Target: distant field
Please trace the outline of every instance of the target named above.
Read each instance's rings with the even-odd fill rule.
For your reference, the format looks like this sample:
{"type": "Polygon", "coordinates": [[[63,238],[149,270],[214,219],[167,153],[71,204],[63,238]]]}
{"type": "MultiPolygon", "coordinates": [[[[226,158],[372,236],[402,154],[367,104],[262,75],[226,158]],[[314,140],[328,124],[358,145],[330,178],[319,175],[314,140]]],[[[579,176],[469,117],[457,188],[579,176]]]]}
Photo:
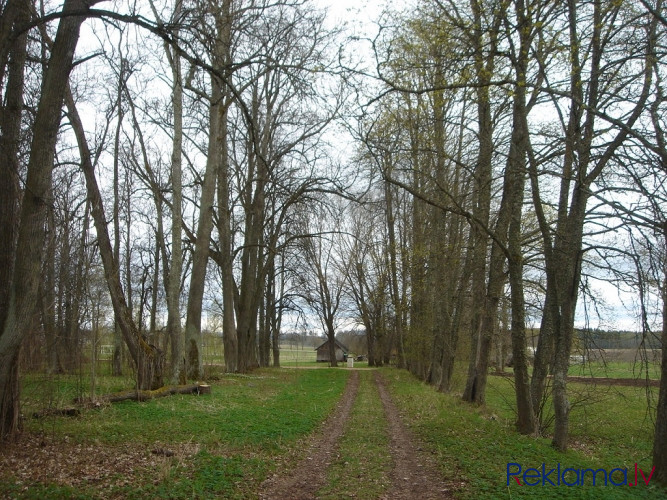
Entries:
{"type": "Polygon", "coordinates": [[[280,345],[280,360],[281,364],[302,363],[316,363],[316,350],[312,347],[294,347],[287,345],[280,345]]]}
{"type": "Polygon", "coordinates": [[[572,362],[569,371],[569,375],[584,376],[639,379],[646,378],[660,379],[660,368],[661,350],[641,351],[634,349],[608,349],[602,350],[590,351],[585,362],[572,362]]]}

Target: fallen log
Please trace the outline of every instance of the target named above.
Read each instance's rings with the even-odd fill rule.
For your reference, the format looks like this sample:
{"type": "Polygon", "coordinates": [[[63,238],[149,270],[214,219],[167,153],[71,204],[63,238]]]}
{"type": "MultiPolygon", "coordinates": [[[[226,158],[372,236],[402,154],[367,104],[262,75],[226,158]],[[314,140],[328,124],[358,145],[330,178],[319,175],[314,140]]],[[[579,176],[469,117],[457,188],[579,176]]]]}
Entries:
{"type": "MultiPolygon", "coordinates": [[[[192,384],[188,385],[178,385],[166,386],[153,390],[131,390],[97,397],[96,401],[104,403],[113,403],[125,401],[147,401],[153,399],[164,397],[176,394],[211,394],[211,389],[210,385],[204,384],[192,384]]],[[[79,397],[75,402],[80,403],[85,402],[79,397]]]]}

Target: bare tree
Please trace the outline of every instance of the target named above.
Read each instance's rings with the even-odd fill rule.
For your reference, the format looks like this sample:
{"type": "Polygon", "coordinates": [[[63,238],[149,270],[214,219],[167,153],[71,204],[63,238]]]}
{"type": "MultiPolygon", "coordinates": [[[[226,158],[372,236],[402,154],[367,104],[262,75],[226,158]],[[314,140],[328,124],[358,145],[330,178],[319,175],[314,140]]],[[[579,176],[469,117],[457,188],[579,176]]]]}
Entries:
{"type": "MultiPolygon", "coordinates": [[[[9,288],[0,338],[0,438],[5,439],[15,435],[19,427],[19,411],[17,370],[18,354],[22,340],[32,325],[39,286],[44,246],[46,209],[51,188],[54,154],[63,101],[81,25],[86,17],[82,15],[65,15],[59,25],[43,81],[41,94],[34,125],[30,157],[28,162],[25,192],[30,194],[23,198],[18,223],[18,231],[12,276],[9,282],[9,288]]],[[[95,1],[66,0],[62,9],[63,15],[71,12],[84,13],[95,1]]],[[[12,27],[9,37],[20,35],[24,27],[12,27]]],[[[7,5],[6,9],[19,8],[19,20],[26,10],[20,5],[7,5]]],[[[20,60],[24,45],[19,42],[14,48],[20,60]]],[[[18,174],[10,171],[9,179],[18,174]]],[[[13,101],[20,106],[20,98],[13,101]]]]}
{"type": "Polygon", "coordinates": [[[347,265],[338,254],[339,249],[336,240],[337,221],[342,213],[328,214],[324,211],[320,211],[316,214],[309,214],[310,222],[303,221],[300,225],[302,235],[297,242],[302,261],[302,265],[295,277],[297,281],[300,295],[302,299],[311,311],[318,317],[323,331],[329,342],[329,358],[331,366],[337,366],[335,351],[336,332],[344,303],[346,289],[348,285],[346,277],[346,269],[347,265]]]}
{"type": "Polygon", "coordinates": [[[543,367],[549,363],[553,353],[553,399],[556,418],[553,445],[561,451],[567,448],[570,406],[567,397],[566,380],[573,338],[582,260],[581,252],[591,186],[607,167],[616,150],[625,142],[631,129],[645,110],[650,95],[652,73],[651,69],[652,47],[656,25],[655,20],[645,17],[626,23],[627,30],[643,41],[643,48],[630,58],[612,59],[614,64],[602,64],[605,51],[612,50],[618,37],[626,33],[611,28],[626,15],[634,17],[624,6],[595,4],[589,9],[578,9],[577,1],[568,2],[563,16],[568,30],[571,67],[567,70],[571,76],[566,93],[569,110],[561,112],[565,141],[562,159],[557,216],[554,228],[547,217],[536,163],[532,162],[529,168],[533,200],[543,239],[547,284],[544,313],[533,375],[533,406],[539,400],[546,374],[543,367]],[[623,102],[627,110],[620,119],[625,125],[606,133],[607,123],[599,124],[598,111],[614,102],[623,102]],[[622,85],[634,82],[634,90],[631,97],[617,87],[604,84],[606,73],[622,68],[628,69],[622,85]],[[593,27],[589,36],[585,30],[585,26],[593,27]],[[600,128],[606,132],[603,137],[600,128]]]}

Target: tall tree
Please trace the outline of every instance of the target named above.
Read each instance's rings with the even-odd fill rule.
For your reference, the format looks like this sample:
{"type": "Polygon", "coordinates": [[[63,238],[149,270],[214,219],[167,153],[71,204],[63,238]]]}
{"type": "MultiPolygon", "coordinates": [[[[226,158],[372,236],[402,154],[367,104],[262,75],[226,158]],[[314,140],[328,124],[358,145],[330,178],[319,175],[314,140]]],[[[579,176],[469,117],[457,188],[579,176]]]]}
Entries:
{"type": "MultiPolygon", "coordinates": [[[[171,103],[173,114],[173,122],[171,164],[171,187],[172,191],[171,208],[171,261],[167,262],[166,247],[161,245],[166,276],[165,285],[167,308],[167,333],[171,348],[170,379],[174,382],[184,382],[186,366],[184,356],[185,343],[182,330],[180,302],[181,290],[181,280],[183,269],[183,185],[182,157],[183,153],[183,91],[182,58],[176,49],[165,42],[164,49],[170,66],[172,80],[171,103]]],[[[175,0],[169,24],[176,27],[171,31],[175,40],[180,41],[180,25],[184,14],[182,0],[175,0]]],[[[153,1],[151,6],[159,26],[163,25],[153,1]]]]}
{"type": "MultiPolygon", "coordinates": [[[[96,1],[66,0],[62,9],[63,17],[60,21],[46,71],[43,78],[42,89],[34,123],[25,187],[25,193],[21,205],[14,263],[5,310],[0,338],[0,439],[6,439],[15,435],[19,427],[19,410],[17,372],[18,353],[22,341],[32,324],[41,275],[42,261],[45,239],[45,219],[52,179],[54,153],[63,102],[81,25],[85,19],[85,13],[96,1]]],[[[25,28],[21,26],[12,30],[11,36],[20,35],[25,28]]],[[[8,4],[7,8],[19,8],[19,12],[25,12],[25,6],[8,4]]],[[[14,47],[20,59],[23,46],[20,42],[14,47]]],[[[18,173],[10,172],[10,180],[18,173]]],[[[20,100],[13,101],[20,106],[20,100]]]]}
{"type": "MultiPolygon", "coordinates": [[[[206,167],[202,183],[199,215],[186,311],[185,338],[186,359],[189,378],[199,378],[203,373],[203,363],[201,349],[201,323],[206,271],[210,252],[210,240],[213,227],[213,207],[218,179],[228,174],[226,169],[227,153],[227,129],[228,113],[233,91],[231,87],[232,50],[234,14],[231,0],[224,0],[221,5],[210,5],[215,25],[209,35],[212,39],[211,67],[214,71],[209,74],[210,80],[208,145],[206,167]]],[[[229,336],[235,337],[237,330],[231,328],[230,316],[225,316],[223,333],[226,346],[232,341],[229,336]]],[[[230,354],[226,348],[225,353],[227,370],[236,371],[233,360],[227,358],[230,354]]],[[[233,308],[226,310],[230,295],[225,295],[225,315],[233,314],[233,308]]],[[[231,277],[231,268],[222,272],[227,280],[231,277]]],[[[233,294],[229,287],[225,287],[222,294],[233,294]]],[[[221,210],[227,210],[226,204],[221,210]]],[[[224,203],[224,198],[218,201],[224,203]]]]}
{"type": "MultiPolygon", "coordinates": [[[[555,415],[553,446],[562,451],[567,450],[570,406],[567,395],[567,374],[574,335],[574,327],[582,261],[582,245],[587,214],[587,206],[593,184],[608,165],[615,152],[626,141],[630,130],[644,112],[651,91],[653,42],[656,26],[656,21],[645,16],[625,25],[628,32],[616,30],[616,24],[627,15],[632,16],[624,4],[613,5],[596,2],[584,9],[574,0],[568,0],[564,14],[569,36],[570,57],[567,122],[563,124],[565,137],[560,180],[560,187],[555,228],[548,221],[535,164],[531,165],[530,172],[534,203],[543,239],[547,284],[544,313],[536,358],[536,366],[548,363],[543,354],[551,349],[539,350],[539,344],[553,344],[553,396],[555,415]],[[619,119],[625,125],[601,136],[598,114],[599,110],[618,102],[623,102],[626,110],[619,119]],[[610,62],[605,62],[606,54],[614,49],[618,37],[626,36],[630,32],[643,41],[643,49],[629,58],[616,58],[610,55],[610,62]],[[607,86],[605,78],[612,72],[616,75],[621,68],[628,72],[617,86],[607,86]],[[630,99],[619,89],[631,81],[635,84],[635,91],[630,99]]],[[[543,380],[532,382],[533,389],[543,387],[543,380]]],[[[534,394],[533,405],[539,399],[534,394]]]]}
{"type": "Polygon", "coordinates": [[[76,136],[91,207],[91,212],[96,229],[100,253],[115,315],[127,346],[133,359],[137,372],[137,388],[142,389],[157,389],[163,385],[163,367],[164,363],[163,354],[157,347],[148,343],[133,318],[131,309],[122,288],[120,270],[114,259],[103,204],[94,169],[93,157],[89,148],[82,123],[72,95],[69,89],[65,99],[70,120],[76,136]]]}
{"type": "MultiPolygon", "coordinates": [[[[23,87],[27,49],[27,32],[20,33],[24,24],[29,18],[30,1],[8,1],[3,10],[0,25],[0,84],[4,85],[4,92],[0,114],[0,175],[5,181],[0,189],[0,279],[4,285],[0,289],[0,342],[5,335],[5,325],[8,318],[15,262],[20,202],[19,171],[19,149],[21,133],[21,120],[23,109],[23,87]]],[[[18,347],[3,358],[3,371],[0,388],[0,440],[10,437],[18,431],[19,423],[19,410],[18,347]]]]}
{"type": "Polygon", "coordinates": [[[331,366],[337,366],[335,351],[336,333],[342,310],[347,286],[347,266],[353,264],[343,262],[338,253],[339,249],[336,243],[336,215],[332,215],[332,222],[330,227],[326,220],[326,212],[320,212],[314,217],[310,214],[310,222],[302,221],[301,226],[302,236],[299,240],[298,244],[302,261],[299,272],[296,277],[301,297],[309,308],[317,315],[323,331],[329,342],[329,357],[331,366]]]}

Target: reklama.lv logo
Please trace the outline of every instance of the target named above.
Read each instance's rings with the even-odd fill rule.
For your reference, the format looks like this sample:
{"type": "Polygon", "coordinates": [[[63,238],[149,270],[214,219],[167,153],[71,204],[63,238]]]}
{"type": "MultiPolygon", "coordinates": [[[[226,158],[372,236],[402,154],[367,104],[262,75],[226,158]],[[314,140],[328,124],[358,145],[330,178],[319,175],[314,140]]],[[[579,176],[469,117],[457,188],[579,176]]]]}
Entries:
{"type": "Polygon", "coordinates": [[[609,470],[602,468],[598,469],[562,468],[559,462],[555,468],[547,469],[546,464],[542,463],[540,468],[529,468],[523,469],[521,464],[515,463],[507,463],[506,474],[506,485],[510,485],[512,480],[520,486],[582,486],[586,485],[599,486],[606,485],[621,486],[642,486],[638,481],[639,477],[648,487],[656,466],[654,466],[647,478],[645,472],[634,463],[634,482],[632,482],[632,468],[629,472],[627,467],[619,467],[609,470]]]}

